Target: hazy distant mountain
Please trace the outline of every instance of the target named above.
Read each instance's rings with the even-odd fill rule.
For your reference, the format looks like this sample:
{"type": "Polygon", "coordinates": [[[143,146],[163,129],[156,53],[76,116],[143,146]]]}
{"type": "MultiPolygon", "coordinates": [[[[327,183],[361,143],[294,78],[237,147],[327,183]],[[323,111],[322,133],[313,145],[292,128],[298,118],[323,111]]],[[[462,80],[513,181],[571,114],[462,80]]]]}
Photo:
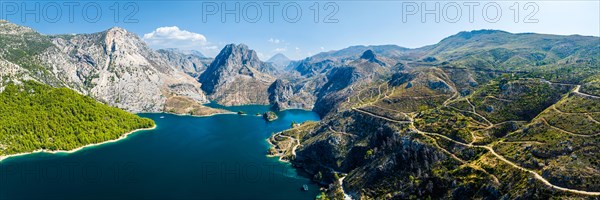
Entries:
{"type": "Polygon", "coordinates": [[[190,55],[202,58],[207,58],[207,57],[203,55],[200,51],[194,50],[186,50],[175,48],[164,48],[166,49],[161,49],[163,50],[172,52],[176,52],[185,55],[190,55]]]}
{"type": "Polygon", "coordinates": [[[271,58],[266,61],[266,62],[273,63],[274,65],[277,69],[281,70],[285,69],[291,61],[288,57],[281,53],[280,53],[273,55],[271,58]]]}
{"type": "Polygon", "coordinates": [[[320,61],[328,59],[336,61],[347,59],[354,59],[358,58],[367,50],[371,50],[375,53],[381,56],[393,58],[401,58],[408,55],[410,53],[410,49],[394,45],[376,45],[366,46],[360,45],[358,46],[353,46],[339,50],[330,51],[326,52],[319,53],[315,55],[310,57],[310,60],[314,62],[316,61],[320,61]]]}
{"type": "Polygon", "coordinates": [[[514,34],[503,31],[495,30],[477,30],[479,31],[462,32],[444,39],[437,44],[419,48],[428,53],[421,58],[424,59],[428,57],[447,62],[452,61],[459,62],[470,67],[500,70],[534,70],[542,66],[556,63],[560,63],[566,65],[570,65],[576,62],[597,62],[600,54],[600,40],[596,37],[572,35],[574,36],[566,36],[526,33],[514,34]]]}
{"type": "Polygon", "coordinates": [[[203,56],[200,52],[193,50],[186,51],[172,48],[167,49],[160,49],[156,51],[163,55],[168,63],[172,66],[178,67],[178,69],[183,71],[195,78],[199,77],[202,72],[208,67],[213,60],[212,58],[208,58],[203,56]]]}

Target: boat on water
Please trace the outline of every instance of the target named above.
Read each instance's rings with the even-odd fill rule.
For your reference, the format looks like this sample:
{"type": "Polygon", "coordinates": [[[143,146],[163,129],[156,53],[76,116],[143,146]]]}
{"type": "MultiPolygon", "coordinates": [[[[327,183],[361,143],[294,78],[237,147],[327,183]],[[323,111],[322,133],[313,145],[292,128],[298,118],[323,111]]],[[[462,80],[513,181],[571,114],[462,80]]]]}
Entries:
{"type": "Polygon", "coordinates": [[[165,116],[160,116],[161,119],[165,118],[165,116]]]}
{"type": "Polygon", "coordinates": [[[308,187],[305,183],[302,187],[302,188],[304,191],[308,191],[308,187]]]}

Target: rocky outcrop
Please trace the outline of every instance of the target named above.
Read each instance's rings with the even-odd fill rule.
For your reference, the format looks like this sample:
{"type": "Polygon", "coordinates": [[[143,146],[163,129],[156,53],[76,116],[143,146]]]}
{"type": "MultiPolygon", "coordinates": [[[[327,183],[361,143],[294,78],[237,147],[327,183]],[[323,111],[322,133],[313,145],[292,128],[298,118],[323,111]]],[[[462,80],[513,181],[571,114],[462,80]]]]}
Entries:
{"type": "Polygon", "coordinates": [[[278,109],[282,107],[282,105],[289,105],[290,101],[292,98],[294,94],[293,86],[289,82],[281,80],[282,79],[278,79],[268,88],[269,96],[269,102],[273,105],[278,109]]]}
{"type": "Polygon", "coordinates": [[[382,61],[378,60],[378,59],[375,53],[371,50],[368,50],[364,52],[363,53],[360,58],[360,59],[367,60],[369,62],[375,63],[380,65],[382,66],[386,66],[386,64],[382,61]]]}
{"type": "Polygon", "coordinates": [[[255,51],[251,50],[245,45],[241,44],[240,45],[230,44],[225,46],[208,68],[200,76],[199,81],[202,85],[202,89],[208,94],[210,98],[220,104],[225,105],[262,104],[269,104],[269,99],[268,88],[276,79],[267,73],[271,70],[272,66],[259,60],[255,51]]]}
{"type": "Polygon", "coordinates": [[[293,84],[288,81],[280,79],[277,79],[268,89],[269,97],[269,101],[275,110],[296,109],[304,109],[311,110],[316,98],[311,92],[305,90],[302,84],[297,84],[301,87],[295,88],[293,84]]]}
{"type": "Polygon", "coordinates": [[[263,112],[263,117],[265,120],[270,122],[275,120],[279,118],[278,117],[273,111],[268,111],[264,113],[263,112]]]}

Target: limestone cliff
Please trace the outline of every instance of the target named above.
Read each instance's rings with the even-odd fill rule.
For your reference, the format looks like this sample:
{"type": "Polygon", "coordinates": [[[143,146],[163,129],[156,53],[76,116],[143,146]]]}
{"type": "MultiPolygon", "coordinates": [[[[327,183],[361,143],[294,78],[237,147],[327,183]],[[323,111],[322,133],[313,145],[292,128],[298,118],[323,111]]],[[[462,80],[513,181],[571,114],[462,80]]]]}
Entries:
{"type": "Polygon", "coordinates": [[[240,44],[238,45],[230,44],[225,46],[208,68],[200,75],[199,82],[202,83],[202,88],[209,96],[213,100],[220,104],[225,105],[262,104],[269,104],[269,100],[268,87],[276,80],[272,76],[268,74],[273,68],[270,64],[260,61],[255,51],[251,50],[246,45],[240,44]]]}

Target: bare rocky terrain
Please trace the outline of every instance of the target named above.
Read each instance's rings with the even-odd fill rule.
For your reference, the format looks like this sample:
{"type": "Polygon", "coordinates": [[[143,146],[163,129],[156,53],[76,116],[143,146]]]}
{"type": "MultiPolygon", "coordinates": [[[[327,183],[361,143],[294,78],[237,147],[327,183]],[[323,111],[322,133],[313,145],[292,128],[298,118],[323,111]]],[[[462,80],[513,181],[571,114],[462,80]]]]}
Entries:
{"type": "Polygon", "coordinates": [[[63,35],[55,35],[47,36],[39,34],[31,29],[12,24],[3,20],[0,24],[0,31],[1,37],[6,38],[1,59],[3,65],[8,67],[1,70],[3,74],[28,77],[55,86],[61,86],[70,88],[82,94],[91,96],[101,102],[133,112],[160,112],[165,111],[166,101],[171,98],[186,98],[200,105],[209,102],[198,82],[179,67],[171,64],[160,54],[148,47],[137,35],[120,28],[112,28],[104,32],[89,34],[63,35]],[[9,49],[16,46],[20,47],[15,49],[9,49]]]}

